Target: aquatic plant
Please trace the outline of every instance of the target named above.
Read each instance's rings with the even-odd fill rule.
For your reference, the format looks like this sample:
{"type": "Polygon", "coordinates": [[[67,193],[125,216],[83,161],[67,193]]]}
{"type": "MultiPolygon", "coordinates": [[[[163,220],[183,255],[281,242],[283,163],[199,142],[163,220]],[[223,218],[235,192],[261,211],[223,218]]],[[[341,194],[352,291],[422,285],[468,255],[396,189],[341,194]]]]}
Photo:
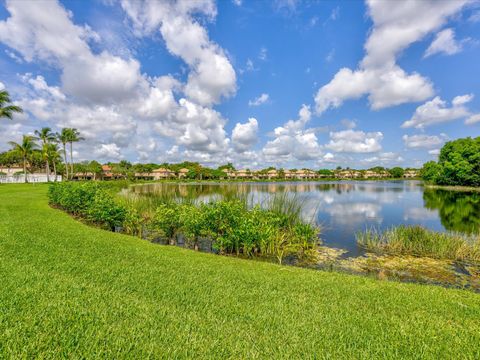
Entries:
{"type": "Polygon", "coordinates": [[[199,242],[203,239],[208,240],[213,248],[221,254],[232,254],[250,257],[259,256],[275,258],[280,264],[286,255],[292,255],[299,259],[307,258],[316,248],[319,242],[319,228],[312,224],[304,222],[301,216],[302,210],[301,203],[296,199],[285,195],[275,196],[262,205],[253,205],[253,200],[242,194],[236,197],[231,190],[226,197],[212,197],[209,202],[199,201],[189,196],[183,197],[176,193],[162,193],[158,196],[149,196],[138,192],[124,196],[118,196],[106,185],[99,185],[95,183],[59,183],[50,185],[49,194],[50,203],[101,227],[113,230],[120,229],[124,232],[154,241],[161,240],[172,245],[176,243],[179,236],[183,237],[187,246],[195,249],[199,249],[199,242]]]}
{"type": "Polygon", "coordinates": [[[383,232],[373,229],[368,230],[356,234],[357,243],[361,246],[370,251],[390,254],[395,255],[406,255],[423,256],[441,259],[480,261],[480,235],[465,235],[454,233],[445,233],[432,231],[420,226],[405,226],[401,225],[387,230],[383,232]]]}

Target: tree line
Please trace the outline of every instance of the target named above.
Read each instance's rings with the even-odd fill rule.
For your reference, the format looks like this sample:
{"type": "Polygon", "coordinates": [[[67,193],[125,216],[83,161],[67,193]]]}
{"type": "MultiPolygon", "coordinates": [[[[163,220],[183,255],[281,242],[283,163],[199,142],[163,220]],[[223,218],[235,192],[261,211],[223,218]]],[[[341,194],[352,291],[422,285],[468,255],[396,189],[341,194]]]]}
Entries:
{"type": "MultiPolygon", "coordinates": [[[[44,127],[39,130],[35,130],[34,135],[23,135],[21,142],[10,141],[11,150],[4,153],[0,154],[0,164],[7,165],[12,165],[21,163],[23,166],[23,174],[27,183],[27,165],[34,167],[40,162],[44,165],[47,178],[50,182],[51,166],[52,166],[55,180],[57,176],[58,165],[62,165],[67,179],[72,179],[74,171],[73,150],[73,144],[84,139],[76,128],[63,128],[60,132],[54,133],[50,127],[44,127]],[[69,148],[70,159],[68,161],[67,144],[69,148]],[[65,163],[61,164],[62,154],[65,163]]],[[[23,112],[22,108],[13,104],[9,94],[5,89],[0,92],[0,118],[13,119],[14,114],[23,112]]]]}

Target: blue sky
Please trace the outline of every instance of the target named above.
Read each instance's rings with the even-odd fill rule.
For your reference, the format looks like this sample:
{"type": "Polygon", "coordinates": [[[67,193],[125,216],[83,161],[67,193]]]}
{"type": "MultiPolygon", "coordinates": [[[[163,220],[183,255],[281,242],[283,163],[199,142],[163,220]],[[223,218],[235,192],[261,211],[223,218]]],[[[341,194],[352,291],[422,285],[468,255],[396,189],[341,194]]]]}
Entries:
{"type": "Polygon", "coordinates": [[[119,160],[165,162],[188,160],[214,165],[232,161],[239,167],[257,168],[267,166],[330,168],[340,165],[361,168],[376,166],[416,166],[435,158],[444,141],[480,134],[480,2],[465,0],[439,1],[287,1],[207,0],[169,2],[113,1],[52,1],[5,1],[0,5],[0,83],[27,112],[11,121],[0,123],[0,151],[8,148],[7,141],[15,140],[39,127],[49,126],[56,130],[64,126],[77,127],[87,139],[76,148],[76,159],[119,160]]]}

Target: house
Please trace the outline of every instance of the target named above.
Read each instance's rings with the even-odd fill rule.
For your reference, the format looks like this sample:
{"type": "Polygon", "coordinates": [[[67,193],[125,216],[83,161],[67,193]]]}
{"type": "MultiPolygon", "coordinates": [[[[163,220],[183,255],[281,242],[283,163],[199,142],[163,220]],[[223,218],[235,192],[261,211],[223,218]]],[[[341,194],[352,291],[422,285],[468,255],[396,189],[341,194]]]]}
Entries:
{"type": "Polygon", "coordinates": [[[155,176],[155,174],[154,173],[142,172],[140,173],[135,173],[134,175],[135,179],[144,180],[154,180],[155,176]]]}
{"type": "Polygon", "coordinates": [[[178,171],[178,178],[186,178],[188,173],[191,170],[184,168],[183,168],[178,171]]]}
{"type": "Polygon", "coordinates": [[[289,170],[285,170],[284,173],[285,179],[292,179],[296,178],[296,173],[293,171],[289,170]]]}
{"type": "Polygon", "coordinates": [[[227,175],[225,176],[229,179],[235,179],[236,177],[236,172],[229,169],[222,169],[222,171],[227,175]]]}
{"type": "Polygon", "coordinates": [[[247,179],[248,179],[252,178],[252,174],[251,171],[247,170],[239,170],[237,171],[236,172],[236,178],[247,179]]]}
{"type": "Polygon", "coordinates": [[[268,171],[266,175],[267,179],[271,179],[278,178],[278,174],[277,170],[273,169],[272,169],[268,171]]]}
{"type": "Polygon", "coordinates": [[[405,178],[412,178],[419,177],[420,175],[418,170],[414,169],[407,169],[409,170],[405,170],[404,175],[405,178]]]}
{"type": "Polygon", "coordinates": [[[95,174],[92,172],[77,172],[73,174],[72,179],[75,180],[91,180],[95,178],[95,174]]]}
{"type": "Polygon", "coordinates": [[[8,167],[6,166],[0,166],[0,174],[10,176],[12,176],[18,173],[23,173],[23,166],[13,165],[8,167]]]}
{"type": "Polygon", "coordinates": [[[335,173],[336,177],[340,178],[341,179],[348,179],[361,178],[363,173],[357,170],[345,169],[347,170],[342,170],[338,171],[335,173]]]}
{"type": "Polygon", "coordinates": [[[121,174],[114,173],[110,165],[104,164],[106,165],[102,165],[102,171],[101,175],[102,179],[107,180],[125,179],[126,177],[125,175],[121,174]]]}
{"type": "Polygon", "coordinates": [[[174,177],[175,177],[175,173],[172,171],[168,169],[164,168],[159,168],[152,171],[152,172],[154,175],[154,180],[167,179],[174,177]]]}

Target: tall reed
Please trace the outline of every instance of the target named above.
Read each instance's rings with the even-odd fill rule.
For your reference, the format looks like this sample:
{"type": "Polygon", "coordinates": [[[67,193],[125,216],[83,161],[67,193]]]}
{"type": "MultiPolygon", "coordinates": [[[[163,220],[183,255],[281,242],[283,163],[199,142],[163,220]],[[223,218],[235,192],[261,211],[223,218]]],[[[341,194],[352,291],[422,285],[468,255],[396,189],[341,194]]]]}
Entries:
{"type": "Polygon", "coordinates": [[[459,260],[476,261],[480,261],[480,235],[465,235],[454,233],[445,233],[433,231],[420,226],[406,226],[402,225],[387,230],[383,232],[373,229],[368,230],[356,234],[357,243],[364,248],[370,251],[390,254],[395,255],[406,255],[423,256],[441,259],[459,260]]]}

